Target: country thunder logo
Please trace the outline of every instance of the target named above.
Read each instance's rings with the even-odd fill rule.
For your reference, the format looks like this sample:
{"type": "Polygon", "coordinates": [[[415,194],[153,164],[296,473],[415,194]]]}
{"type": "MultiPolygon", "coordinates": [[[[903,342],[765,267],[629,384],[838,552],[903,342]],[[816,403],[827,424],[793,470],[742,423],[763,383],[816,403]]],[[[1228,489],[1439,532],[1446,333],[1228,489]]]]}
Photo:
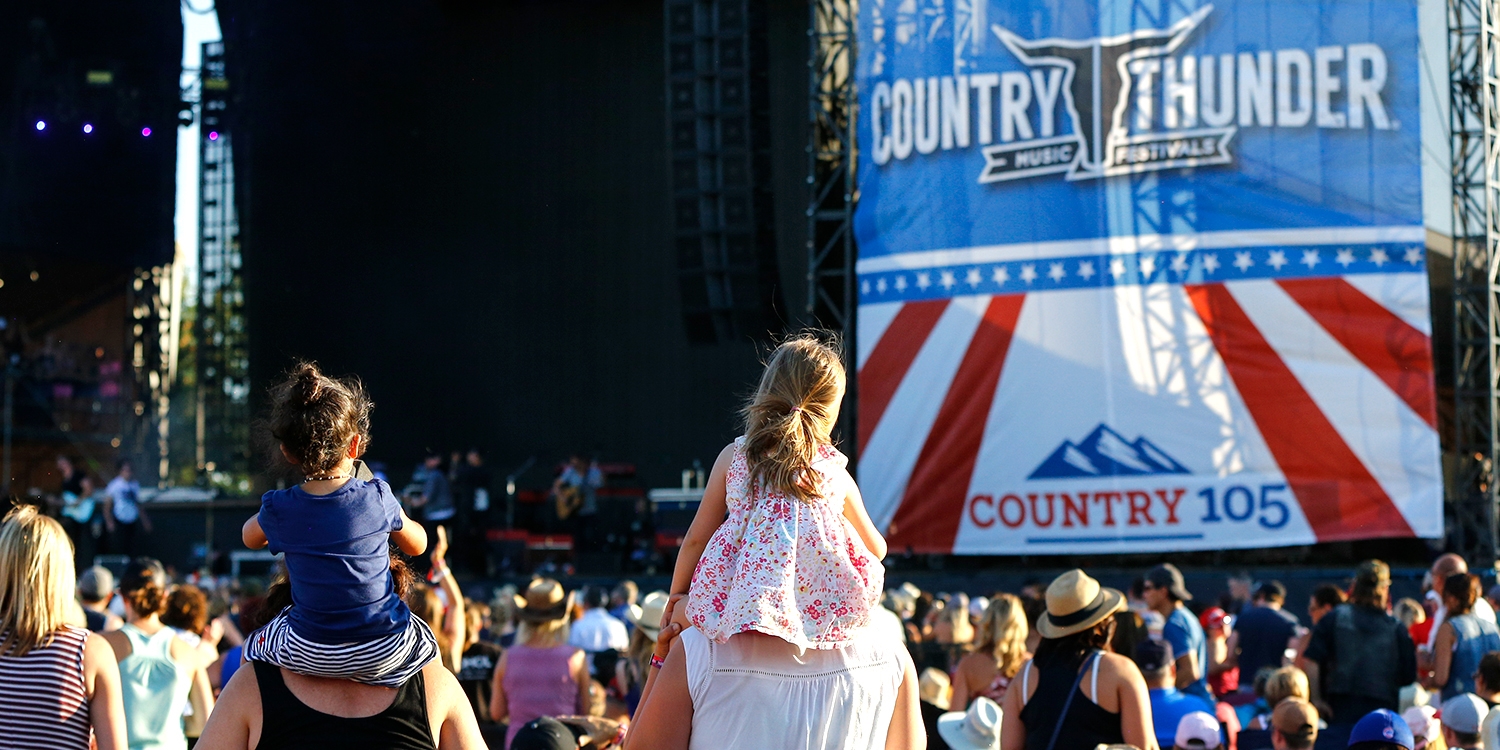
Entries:
{"type": "Polygon", "coordinates": [[[1241,127],[1393,129],[1382,95],[1387,77],[1387,57],[1380,47],[1369,43],[1198,56],[1182,51],[1206,23],[1214,8],[1208,4],[1164,30],[1148,29],[1117,36],[1078,40],[1049,38],[1030,41],[997,24],[989,28],[1024,70],[876,81],[870,97],[872,161],[878,166],[936,152],[976,147],[983,158],[978,183],[991,183],[1058,174],[1072,181],[1167,169],[1233,164],[1231,141],[1241,127]]]}

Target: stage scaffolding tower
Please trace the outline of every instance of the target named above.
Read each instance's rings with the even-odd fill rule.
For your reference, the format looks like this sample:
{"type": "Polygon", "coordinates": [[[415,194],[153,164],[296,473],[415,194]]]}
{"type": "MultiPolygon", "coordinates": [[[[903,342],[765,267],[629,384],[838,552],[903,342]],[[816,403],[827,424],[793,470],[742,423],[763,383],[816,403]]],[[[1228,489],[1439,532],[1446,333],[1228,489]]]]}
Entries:
{"type": "Polygon", "coordinates": [[[859,0],[809,0],[809,112],[807,232],[806,247],[808,260],[805,323],[842,333],[846,348],[846,369],[851,375],[838,427],[842,448],[849,456],[857,456],[856,435],[856,320],[857,306],[855,270],[856,250],[853,228],[853,212],[856,200],[856,143],[857,103],[854,78],[856,54],[855,24],[859,0]]]}
{"type": "Polygon", "coordinates": [[[1500,290],[1497,213],[1500,209],[1500,181],[1497,177],[1497,138],[1500,113],[1497,109],[1496,42],[1497,1],[1491,0],[1449,0],[1447,7],[1450,86],[1450,118],[1454,287],[1454,388],[1455,410],[1453,448],[1456,459],[1447,491],[1449,509],[1448,546],[1479,568],[1491,568],[1496,561],[1497,499],[1495,460],[1497,453],[1497,367],[1497,294],[1500,290]]]}
{"type": "Polygon", "coordinates": [[[248,493],[250,466],[248,349],[241,251],[233,160],[231,102],[222,41],[203,44],[201,77],[200,164],[200,234],[197,327],[197,467],[209,485],[233,494],[248,493]]]}

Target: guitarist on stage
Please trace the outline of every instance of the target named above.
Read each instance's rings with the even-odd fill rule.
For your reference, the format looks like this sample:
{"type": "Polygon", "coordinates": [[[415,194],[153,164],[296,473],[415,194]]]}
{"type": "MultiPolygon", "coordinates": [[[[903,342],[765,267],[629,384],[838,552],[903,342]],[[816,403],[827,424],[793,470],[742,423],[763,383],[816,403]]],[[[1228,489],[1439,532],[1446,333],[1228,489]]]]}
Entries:
{"type": "Polygon", "coordinates": [[[597,506],[595,492],[603,483],[603,476],[596,462],[586,463],[580,455],[573,453],[564,469],[554,482],[552,489],[556,519],[560,527],[571,531],[575,537],[575,546],[590,542],[593,537],[594,518],[597,513],[597,506]]]}

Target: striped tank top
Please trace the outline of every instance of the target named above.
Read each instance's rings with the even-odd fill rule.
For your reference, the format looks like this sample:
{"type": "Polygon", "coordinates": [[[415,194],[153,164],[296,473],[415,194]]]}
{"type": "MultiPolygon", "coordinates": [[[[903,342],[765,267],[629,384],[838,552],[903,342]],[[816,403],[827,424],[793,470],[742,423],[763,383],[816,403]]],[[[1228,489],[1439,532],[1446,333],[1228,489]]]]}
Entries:
{"type": "Polygon", "coordinates": [[[44,747],[65,750],[88,750],[91,745],[92,729],[89,713],[89,700],[83,676],[83,653],[89,631],[66,625],[54,634],[51,642],[22,656],[0,656],[0,747],[44,747]]]}

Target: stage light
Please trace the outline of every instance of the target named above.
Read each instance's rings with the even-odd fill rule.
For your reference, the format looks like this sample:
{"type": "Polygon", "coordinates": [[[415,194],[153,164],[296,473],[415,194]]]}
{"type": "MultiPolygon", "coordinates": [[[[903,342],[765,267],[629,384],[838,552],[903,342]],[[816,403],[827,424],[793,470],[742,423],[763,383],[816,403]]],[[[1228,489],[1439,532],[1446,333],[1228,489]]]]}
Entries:
{"type": "Polygon", "coordinates": [[[87,123],[83,125],[82,129],[85,134],[91,134],[94,129],[92,125],[87,123]]]}
{"type": "Polygon", "coordinates": [[[47,123],[43,120],[38,120],[35,125],[36,131],[44,131],[47,125],[47,123]]]}
{"type": "Polygon", "coordinates": [[[150,127],[144,127],[141,131],[141,135],[144,137],[148,137],[151,135],[152,131],[150,127]]]}
{"type": "Polygon", "coordinates": [[[212,141],[216,141],[218,137],[218,133],[215,131],[211,131],[208,138],[212,141]]]}

